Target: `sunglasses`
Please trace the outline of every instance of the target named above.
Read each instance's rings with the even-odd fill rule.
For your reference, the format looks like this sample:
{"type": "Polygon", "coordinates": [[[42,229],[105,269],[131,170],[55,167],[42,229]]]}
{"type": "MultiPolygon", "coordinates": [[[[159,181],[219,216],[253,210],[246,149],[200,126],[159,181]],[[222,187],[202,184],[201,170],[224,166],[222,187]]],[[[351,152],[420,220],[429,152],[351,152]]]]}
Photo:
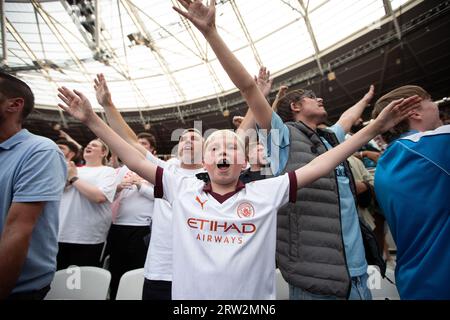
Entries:
{"type": "Polygon", "coordinates": [[[313,99],[317,99],[317,97],[315,93],[311,90],[305,90],[303,94],[301,95],[299,99],[308,98],[313,99]]]}

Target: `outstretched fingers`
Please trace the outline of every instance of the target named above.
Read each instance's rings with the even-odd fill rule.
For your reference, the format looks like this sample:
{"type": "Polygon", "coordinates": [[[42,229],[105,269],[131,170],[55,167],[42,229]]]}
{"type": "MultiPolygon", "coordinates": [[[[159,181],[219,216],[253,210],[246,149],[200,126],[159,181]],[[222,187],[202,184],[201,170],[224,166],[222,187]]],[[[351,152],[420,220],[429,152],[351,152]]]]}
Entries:
{"type": "Polygon", "coordinates": [[[422,98],[418,96],[413,96],[406,99],[399,105],[398,106],[399,111],[404,115],[409,115],[415,112],[415,111],[420,105],[421,100],[422,102],[422,98]]]}
{"type": "Polygon", "coordinates": [[[172,8],[178,13],[184,17],[189,20],[191,20],[191,19],[190,15],[186,12],[177,7],[173,6],[172,8]]]}
{"type": "Polygon", "coordinates": [[[66,106],[60,103],[58,103],[58,107],[59,107],[65,111],[66,112],[70,114],[70,109],[66,106]]]}
{"type": "Polygon", "coordinates": [[[82,93],[79,91],[74,89],[73,91],[81,100],[85,100],[86,98],[83,93],[82,93]]]}
{"type": "Polygon", "coordinates": [[[59,93],[58,92],[58,96],[65,104],[69,105],[70,103],[69,99],[66,98],[63,94],[59,93]]]}
{"type": "Polygon", "coordinates": [[[192,1],[188,0],[177,0],[177,2],[181,4],[185,9],[188,9],[189,7],[192,3],[192,1]]]}

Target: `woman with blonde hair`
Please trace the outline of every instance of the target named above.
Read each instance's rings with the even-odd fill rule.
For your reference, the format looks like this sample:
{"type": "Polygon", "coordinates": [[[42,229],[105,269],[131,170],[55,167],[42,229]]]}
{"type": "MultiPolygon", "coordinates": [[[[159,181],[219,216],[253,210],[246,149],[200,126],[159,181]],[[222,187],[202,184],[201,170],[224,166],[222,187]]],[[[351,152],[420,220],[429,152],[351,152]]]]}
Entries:
{"type": "Polygon", "coordinates": [[[116,174],[113,168],[106,166],[109,149],[100,139],[93,139],[84,150],[83,155],[85,166],[77,168],[73,162],[68,163],[68,174],[66,187],[61,200],[60,211],[59,234],[58,238],[59,248],[57,259],[57,269],[64,269],[71,265],[86,266],[99,266],[101,255],[112,218],[110,205],[114,198],[116,187],[116,174]]]}

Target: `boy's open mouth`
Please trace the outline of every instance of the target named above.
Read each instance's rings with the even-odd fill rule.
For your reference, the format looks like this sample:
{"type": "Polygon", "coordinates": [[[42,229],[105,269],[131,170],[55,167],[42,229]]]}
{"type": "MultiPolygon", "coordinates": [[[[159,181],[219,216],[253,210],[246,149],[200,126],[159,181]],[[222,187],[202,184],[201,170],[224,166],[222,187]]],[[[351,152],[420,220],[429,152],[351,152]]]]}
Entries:
{"type": "Polygon", "coordinates": [[[223,159],[217,163],[217,165],[218,169],[225,170],[229,168],[230,166],[229,162],[225,159],[223,159]]]}

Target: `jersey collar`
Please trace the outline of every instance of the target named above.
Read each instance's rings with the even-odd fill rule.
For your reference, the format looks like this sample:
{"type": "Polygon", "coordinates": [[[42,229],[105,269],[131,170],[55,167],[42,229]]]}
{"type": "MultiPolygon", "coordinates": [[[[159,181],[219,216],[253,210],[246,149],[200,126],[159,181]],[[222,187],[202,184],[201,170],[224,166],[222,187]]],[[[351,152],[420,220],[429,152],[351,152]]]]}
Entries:
{"type": "Polygon", "coordinates": [[[216,199],[219,203],[223,203],[224,202],[228,199],[230,198],[244,188],[245,188],[245,184],[240,180],[238,180],[234,191],[227,193],[228,194],[221,195],[213,191],[212,190],[212,186],[210,182],[206,183],[203,188],[204,193],[208,193],[216,199]]]}

